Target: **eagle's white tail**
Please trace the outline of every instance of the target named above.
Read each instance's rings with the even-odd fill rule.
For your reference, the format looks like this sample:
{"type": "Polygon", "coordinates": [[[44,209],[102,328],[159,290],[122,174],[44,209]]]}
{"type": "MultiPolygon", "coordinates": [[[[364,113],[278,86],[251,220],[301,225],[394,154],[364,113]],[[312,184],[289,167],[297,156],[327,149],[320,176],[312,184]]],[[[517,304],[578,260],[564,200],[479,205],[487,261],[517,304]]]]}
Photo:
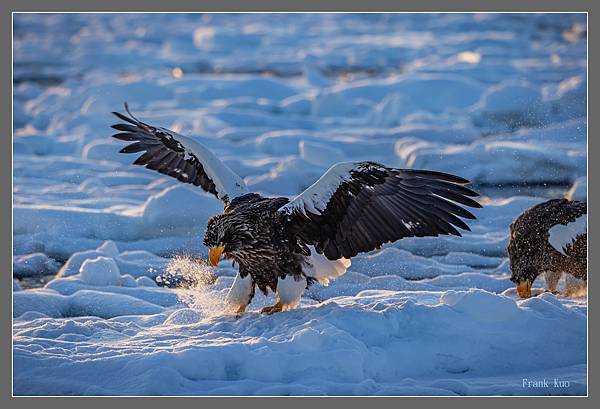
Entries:
{"type": "Polygon", "coordinates": [[[330,280],[343,275],[351,264],[351,259],[341,258],[337,260],[329,260],[323,255],[318,253],[313,246],[309,246],[312,255],[308,258],[310,264],[304,267],[304,273],[306,276],[313,277],[323,285],[327,286],[330,280]]]}

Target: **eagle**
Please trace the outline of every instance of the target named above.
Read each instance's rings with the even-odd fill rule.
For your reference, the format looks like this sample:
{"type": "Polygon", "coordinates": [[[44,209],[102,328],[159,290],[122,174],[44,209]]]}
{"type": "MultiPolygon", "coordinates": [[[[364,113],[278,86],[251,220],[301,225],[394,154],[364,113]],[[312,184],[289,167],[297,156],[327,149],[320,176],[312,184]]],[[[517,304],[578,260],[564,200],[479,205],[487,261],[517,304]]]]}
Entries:
{"type": "Polygon", "coordinates": [[[549,291],[555,293],[558,282],[562,273],[567,273],[587,283],[587,202],[564,199],[553,199],[534,206],[521,213],[510,225],[510,236],[507,248],[511,272],[511,281],[516,284],[518,293],[521,298],[529,298],[531,294],[531,287],[536,278],[544,272],[549,291]]]}
{"type": "Polygon", "coordinates": [[[270,289],[278,295],[276,304],[262,309],[262,314],[288,310],[297,306],[304,291],[316,281],[323,285],[345,273],[355,255],[381,248],[383,244],[407,237],[450,235],[462,236],[456,228],[471,231],[463,219],[475,219],[474,215],[463,207],[480,208],[480,204],[473,199],[479,194],[464,186],[468,180],[451,174],[427,170],[399,169],[368,161],[336,163],[313,184],[293,199],[285,197],[266,197],[249,191],[244,181],[206,147],[197,141],[164,128],[153,126],[134,118],[125,102],[126,115],[113,112],[123,122],[111,126],[119,132],[112,137],[130,143],[119,151],[128,154],[143,152],[133,163],[175,178],[181,182],[195,185],[214,195],[224,203],[224,211],[208,220],[203,244],[209,249],[209,262],[216,267],[222,257],[238,264],[238,272],[227,295],[228,309],[238,315],[244,312],[258,288],[266,295],[270,289]]]}

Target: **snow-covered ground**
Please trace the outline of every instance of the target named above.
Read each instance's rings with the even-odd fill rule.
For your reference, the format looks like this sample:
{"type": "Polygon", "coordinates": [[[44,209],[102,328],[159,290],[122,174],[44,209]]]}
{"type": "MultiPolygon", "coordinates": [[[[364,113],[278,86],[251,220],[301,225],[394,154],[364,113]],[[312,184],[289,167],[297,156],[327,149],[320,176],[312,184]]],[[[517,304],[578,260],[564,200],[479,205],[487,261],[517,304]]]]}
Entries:
{"type": "Polygon", "coordinates": [[[546,293],[520,301],[511,283],[505,251],[509,224],[521,211],[550,197],[569,195],[581,200],[586,198],[586,17],[572,14],[236,14],[184,14],[20,15],[14,17],[13,245],[14,393],[20,395],[79,395],[83,394],[184,395],[374,395],[585,395],[587,390],[587,297],[567,298],[546,293]],[[354,259],[349,272],[326,287],[313,285],[296,310],[263,317],[256,311],[273,301],[259,294],[241,319],[222,314],[223,299],[235,272],[225,264],[213,271],[195,258],[207,256],[202,241],[206,219],[222,210],[221,202],[199,190],[130,164],[133,156],[117,153],[122,145],[111,138],[112,111],[121,109],[125,100],[140,119],[198,138],[246,180],[251,190],[270,195],[295,195],[316,180],[333,163],[343,160],[374,160],[393,166],[449,171],[470,179],[484,195],[471,231],[461,237],[406,239],[354,259]],[[158,287],[156,277],[179,272],[198,283],[192,289],[158,287]],[[525,381],[549,380],[549,388],[534,388],[525,381]]]}

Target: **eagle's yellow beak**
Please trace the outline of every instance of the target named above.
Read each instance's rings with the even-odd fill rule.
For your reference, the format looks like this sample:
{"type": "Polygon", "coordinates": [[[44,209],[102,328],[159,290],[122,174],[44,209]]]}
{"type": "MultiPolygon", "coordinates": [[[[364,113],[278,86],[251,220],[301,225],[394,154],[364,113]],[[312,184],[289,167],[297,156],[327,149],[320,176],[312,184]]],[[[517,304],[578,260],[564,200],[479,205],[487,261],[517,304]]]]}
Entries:
{"type": "Polygon", "coordinates": [[[211,247],[209,253],[209,258],[211,266],[217,266],[219,263],[220,258],[224,250],[224,246],[220,246],[216,247],[211,247]]]}
{"type": "Polygon", "coordinates": [[[520,297],[523,298],[529,298],[531,295],[531,288],[532,282],[528,280],[521,280],[518,285],[517,287],[517,291],[520,297]]]}

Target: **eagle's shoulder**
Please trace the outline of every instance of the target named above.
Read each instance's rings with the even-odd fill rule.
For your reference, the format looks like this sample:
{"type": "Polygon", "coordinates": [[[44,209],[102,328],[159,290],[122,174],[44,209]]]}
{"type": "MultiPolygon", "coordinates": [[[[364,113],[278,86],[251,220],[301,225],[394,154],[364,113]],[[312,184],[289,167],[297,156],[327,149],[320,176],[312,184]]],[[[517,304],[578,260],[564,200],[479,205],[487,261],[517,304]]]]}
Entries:
{"type": "Polygon", "coordinates": [[[536,234],[541,230],[546,236],[549,230],[554,226],[559,224],[564,225],[571,223],[587,213],[587,203],[580,201],[573,201],[563,198],[558,199],[552,199],[538,204],[522,212],[510,225],[512,236],[529,232],[536,234]]]}
{"type": "Polygon", "coordinates": [[[274,212],[289,202],[289,199],[282,197],[271,198],[262,196],[256,193],[249,193],[235,198],[230,202],[225,211],[229,212],[235,209],[246,208],[254,208],[274,212]]]}

